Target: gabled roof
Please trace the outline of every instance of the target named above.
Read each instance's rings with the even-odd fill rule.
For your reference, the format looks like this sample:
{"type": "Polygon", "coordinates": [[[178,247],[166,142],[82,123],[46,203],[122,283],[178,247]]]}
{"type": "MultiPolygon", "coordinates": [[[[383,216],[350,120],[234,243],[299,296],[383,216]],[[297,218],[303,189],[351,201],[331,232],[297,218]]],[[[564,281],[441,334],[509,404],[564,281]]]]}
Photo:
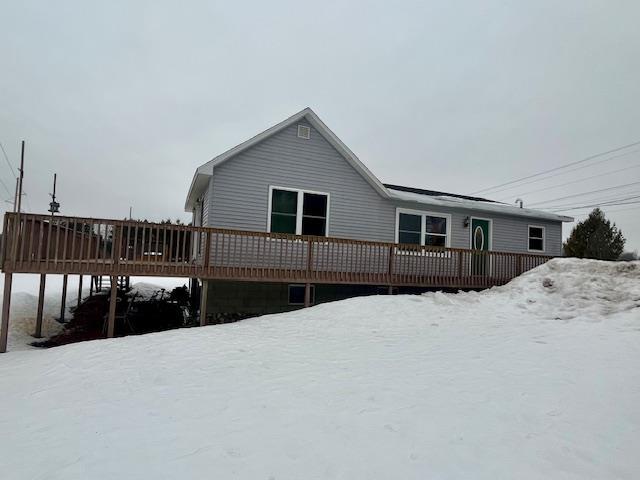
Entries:
{"type": "Polygon", "coordinates": [[[236,155],[252,147],[262,141],[274,135],[288,127],[299,122],[303,119],[307,120],[363,177],[377,192],[385,198],[389,197],[387,190],[377,178],[339,138],[324,124],[311,108],[308,107],[257,135],[217,156],[197,169],[194,175],[185,204],[185,211],[191,211],[196,201],[206,188],[209,178],[213,173],[214,168],[222,164],[236,155]]]}
{"type": "Polygon", "coordinates": [[[453,207],[557,221],[570,222],[573,218],[543,211],[521,208],[482,198],[388,184],[383,184],[358,158],[320,119],[311,108],[308,107],[242,143],[215,157],[196,169],[185,203],[185,211],[190,212],[194,207],[198,198],[204,193],[215,168],[242,152],[285,129],[305,119],[343,156],[382,197],[392,200],[435,206],[453,207]]]}

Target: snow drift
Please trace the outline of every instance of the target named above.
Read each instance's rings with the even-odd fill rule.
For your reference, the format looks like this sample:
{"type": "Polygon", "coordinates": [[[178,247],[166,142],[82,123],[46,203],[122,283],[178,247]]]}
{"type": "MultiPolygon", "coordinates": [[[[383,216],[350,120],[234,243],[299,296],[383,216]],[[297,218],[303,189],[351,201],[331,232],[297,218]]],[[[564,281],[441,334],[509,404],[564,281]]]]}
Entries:
{"type": "Polygon", "coordinates": [[[345,479],[502,478],[637,478],[640,462],[636,447],[640,419],[640,263],[555,260],[501,287],[482,292],[358,298],[284,314],[267,316],[231,324],[77,344],[44,351],[17,351],[0,357],[0,469],[7,478],[98,479],[195,478],[341,478],[345,479]]]}

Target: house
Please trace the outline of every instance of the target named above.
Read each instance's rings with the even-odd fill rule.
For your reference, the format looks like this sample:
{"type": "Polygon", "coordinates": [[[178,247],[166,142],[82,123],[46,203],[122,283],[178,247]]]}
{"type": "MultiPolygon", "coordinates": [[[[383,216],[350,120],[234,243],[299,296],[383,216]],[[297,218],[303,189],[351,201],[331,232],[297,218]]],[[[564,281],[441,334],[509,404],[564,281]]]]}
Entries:
{"type": "MultiPolygon", "coordinates": [[[[402,244],[390,257],[397,257],[408,268],[419,270],[426,260],[436,257],[438,269],[449,271],[465,269],[467,275],[490,277],[507,266],[481,252],[502,252],[527,255],[545,261],[549,257],[562,255],[562,223],[572,221],[570,217],[505,204],[481,198],[382,183],[309,107],[196,168],[184,208],[193,214],[193,225],[236,230],[334,238],[402,244]],[[475,253],[468,257],[454,258],[455,249],[465,249],[475,253]]],[[[316,303],[381,291],[379,285],[333,283],[325,282],[309,285],[274,281],[273,277],[265,282],[242,283],[235,281],[204,279],[207,312],[217,321],[229,314],[248,315],[283,311],[296,308],[305,303],[316,303]]],[[[201,255],[204,246],[200,241],[193,256],[201,255]]]]}

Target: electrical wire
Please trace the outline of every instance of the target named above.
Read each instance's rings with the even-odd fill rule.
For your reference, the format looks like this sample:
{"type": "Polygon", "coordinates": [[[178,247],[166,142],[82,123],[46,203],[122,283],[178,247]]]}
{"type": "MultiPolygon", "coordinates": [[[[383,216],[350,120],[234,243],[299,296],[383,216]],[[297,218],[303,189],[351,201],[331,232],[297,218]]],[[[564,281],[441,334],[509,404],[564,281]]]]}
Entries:
{"type": "Polygon", "coordinates": [[[540,178],[531,180],[522,183],[497,190],[491,194],[493,195],[505,191],[531,184],[536,183],[550,179],[554,179],[560,176],[565,175],[569,173],[598,165],[609,161],[614,159],[631,155],[635,153],[639,153],[640,149],[636,149],[619,155],[614,156],[586,165],[579,166],[575,168],[567,170],[563,172],[557,173],[540,178]]]}
{"type": "Polygon", "coordinates": [[[575,165],[584,163],[599,157],[620,151],[640,144],[640,140],[629,144],[603,152],[575,161],[534,174],[523,177],[491,187],[486,188],[470,193],[473,195],[497,189],[498,188],[520,182],[529,179],[553,172],[575,165]]]}
{"type": "Polygon", "coordinates": [[[548,200],[546,200],[529,204],[529,206],[534,206],[538,205],[566,199],[571,198],[583,196],[601,192],[614,190],[628,187],[640,184],[640,181],[639,181],[626,184],[614,186],[588,192],[584,192],[548,200]]]}
{"type": "Polygon", "coordinates": [[[2,150],[4,157],[12,172],[14,178],[17,178],[17,175],[13,167],[10,162],[3,145],[1,141],[0,143],[0,149],[2,150]]]}
{"type": "Polygon", "coordinates": [[[635,204],[640,203],[640,196],[633,196],[622,199],[618,200],[620,201],[600,202],[586,205],[564,208],[559,208],[550,210],[554,212],[561,211],[567,211],[580,209],[585,208],[597,207],[616,206],[635,204]]]}
{"type": "Polygon", "coordinates": [[[616,197],[609,197],[587,200],[583,200],[576,203],[575,202],[561,205],[556,205],[544,207],[545,210],[551,209],[560,210],[560,209],[573,208],[582,203],[587,202],[600,205],[607,205],[611,203],[626,201],[632,199],[636,198],[640,198],[640,196],[636,196],[636,191],[632,195],[628,195],[622,198],[616,197]]]}
{"type": "MultiPolygon", "coordinates": [[[[522,196],[549,190],[589,180],[596,178],[599,178],[616,173],[633,169],[640,168],[640,164],[636,164],[631,166],[592,176],[579,179],[572,181],[554,185],[547,187],[518,194],[521,198],[522,196]]],[[[504,201],[508,200],[508,198],[503,198],[498,201],[504,201]]]]}

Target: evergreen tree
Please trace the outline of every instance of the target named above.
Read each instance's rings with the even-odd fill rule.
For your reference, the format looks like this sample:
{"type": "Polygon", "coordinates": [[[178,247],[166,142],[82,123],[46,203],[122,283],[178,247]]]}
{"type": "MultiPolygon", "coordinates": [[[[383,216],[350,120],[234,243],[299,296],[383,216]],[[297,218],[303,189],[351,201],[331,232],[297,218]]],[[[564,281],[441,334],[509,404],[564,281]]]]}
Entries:
{"type": "Polygon", "coordinates": [[[568,239],[564,244],[564,251],[566,256],[606,260],[614,260],[618,259],[624,249],[625,239],[622,233],[616,226],[606,219],[604,214],[599,208],[595,208],[589,215],[587,219],[575,226],[568,239]]]}

